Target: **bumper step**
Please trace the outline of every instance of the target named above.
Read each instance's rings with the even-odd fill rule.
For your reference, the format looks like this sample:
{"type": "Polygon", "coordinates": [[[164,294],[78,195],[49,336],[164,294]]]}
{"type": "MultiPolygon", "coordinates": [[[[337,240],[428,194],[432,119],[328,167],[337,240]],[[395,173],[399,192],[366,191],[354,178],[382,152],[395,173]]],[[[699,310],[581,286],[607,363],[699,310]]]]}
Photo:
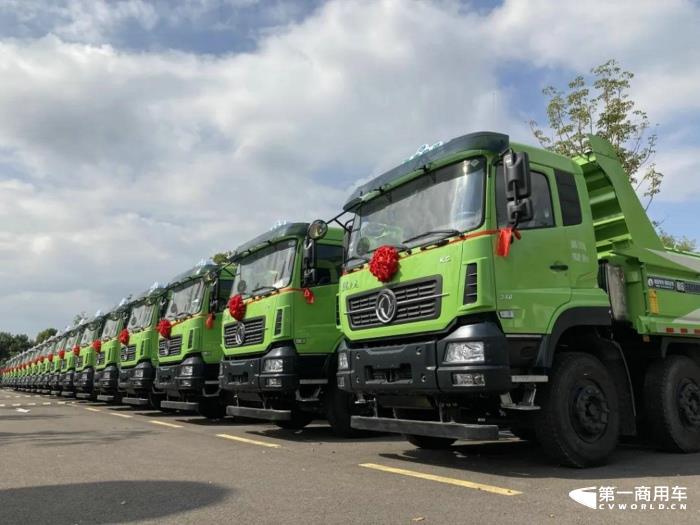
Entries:
{"type": "Polygon", "coordinates": [[[50,395],[55,396],[59,396],[61,392],[60,390],[52,390],[51,392],[50,390],[50,395]]]}
{"type": "Polygon", "coordinates": [[[226,414],[229,416],[234,416],[245,417],[255,419],[261,419],[271,421],[287,421],[291,420],[291,410],[280,410],[245,407],[231,405],[226,407],[226,414]]]}
{"type": "Polygon", "coordinates": [[[410,420],[389,418],[354,416],[351,419],[351,426],[357,429],[384,432],[451,438],[465,440],[490,441],[498,440],[498,425],[482,425],[410,420]]]}
{"type": "Polygon", "coordinates": [[[190,412],[197,412],[199,408],[199,403],[195,402],[174,401],[170,400],[164,400],[160,404],[161,408],[173,409],[178,410],[190,412]]]}
{"type": "Polygon", "coordinates": [[[111,402],[115,401],[116,397],[117,396],[112,395],[108,395],[102,394],[97,396],[97,400],[100,401],[107,402],[111,402]]]}
{"type": "Polygon", "coordinates": [[[62,392],[61,395],[63,397],[70,398],[75,397],[75,393],[73,392],[62,392]]]}
{"type": "Polygon", "coordinates": [[[76,396],[76,398],[81,399],[90,399],[92,398],[92,394],[88,393],[77,393],[76,396]]]}
{"type": "Polygon", "coordinates": [[[123,397],[125,398],[122,398],[122,403],[125,404],[135,406],[147,406],[150,404],[148,399],[144,398],[127,397],[123,397]]]}

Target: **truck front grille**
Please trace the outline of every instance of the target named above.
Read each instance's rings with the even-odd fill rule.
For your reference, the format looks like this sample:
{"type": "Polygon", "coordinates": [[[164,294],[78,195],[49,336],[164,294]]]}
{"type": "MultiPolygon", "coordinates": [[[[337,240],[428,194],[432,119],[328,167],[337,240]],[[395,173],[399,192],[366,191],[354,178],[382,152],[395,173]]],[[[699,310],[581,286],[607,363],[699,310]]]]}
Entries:
{"type": "Polygon", "coordinates": [[[224,343],[226,348],[230,348],[260,344],[264,341],[265,316],[249,319],[242,323],[244,327],[243,334],[243,338],[242,343],[238,341],[236,336],[239,323],[229,323],[224,328],[224,343]]]}
{"type": "Polygon", "coordinates": [[[83,357],[81,356],[79,356],[75,358],[75,368],[81,368],[83,365],[83,357]]]}
{"type": "Polygon", "coordinates": [[[102,352],[100,352],[97,356],[96,362],[98,366],[99,365],[104,364],[105,360],[105,354],[102,352]]]}
{"type": "Polygon", "coordinates": [[[393,292],[396,299],[396,312],[392,320],[387,323],[382,323],[377,314],[377,298],[383,289],[377,289],[367,293],[356,294],[347,298],[347,314],[351,328],[360,329],[380,326],[384,324],[393,325],[437,318],[440,314],[442,291],[442,280],[440,276],[434,276],[427,279],[418,280],[387,287],[393,292]]]}
{"type": "Polygon", "coordinates": [[[176,355],[180,353],[182,345],[182,335],[172,337],[171,339],[161,339],[159,342],[159,356],[164,357],[176,355]]]}
{"type": "Polygon", "coordinates": [[[132,345],[127,347],[123,347],[120,355],[121,361],[130,361],[134,359],[136,354],[136,346],[132,345]]]}

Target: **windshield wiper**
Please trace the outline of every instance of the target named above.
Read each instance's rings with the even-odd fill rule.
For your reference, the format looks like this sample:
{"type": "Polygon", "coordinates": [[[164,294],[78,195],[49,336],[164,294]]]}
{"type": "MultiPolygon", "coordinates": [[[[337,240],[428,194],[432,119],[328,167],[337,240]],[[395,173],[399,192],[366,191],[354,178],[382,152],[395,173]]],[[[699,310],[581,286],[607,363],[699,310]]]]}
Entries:
{"type": "Polygon", "coordinates": [[[404,240],[401,244],[405,244],[426,237],[430,237],[438,235],[441,235],[442,238],[458,235],[462,232],[454,229],[439,229],[437,230],[433,230],[422,233],[404,240]]]}
{"type": "Polygon", "coordinates": [[[280,289],[274,286],[264,285],[266,286],[260,286],[256,288],[251,291],[251,295],[256,295],[256,292],[261,291],[275,292],[279,290],[280,289]]]}

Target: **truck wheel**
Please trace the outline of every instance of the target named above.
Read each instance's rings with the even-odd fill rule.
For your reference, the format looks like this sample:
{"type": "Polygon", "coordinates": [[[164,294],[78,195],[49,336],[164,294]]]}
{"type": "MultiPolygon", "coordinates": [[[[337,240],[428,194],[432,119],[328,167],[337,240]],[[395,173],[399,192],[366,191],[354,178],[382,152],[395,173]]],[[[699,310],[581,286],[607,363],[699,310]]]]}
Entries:
{"type": "Polygon", "coordinates": [[[697,452],[700,448],[700,367],[691,359],[685,356],[673,355],[663,360],[652,363],[646,374],[644,388],[645,405],[648,417],[650,434],[654,444],[662,450],[678,452],[697,452]]]}
{"type": "Polygon", "coordinates": [[[351,426],[351,421],[353,402],[354,398],[352,394],[342,391],[334,383],[329,382],[324,399],[326,407],[326,416],[333,432],[336,436],[344,438],[349,438],[359,434],[351,426]]]}
{"type": "Polygon", "coordinates": [[[226,408],[220,401],[217,397],[212,399],[208,399],[202,400],[199,404],[198,413],[202,416],[208,419],[220,419],[225,416],[226,408]]]}
{"type": "Polygon", "coordinates": [[[550,381],[544,384],[537,397],[537,403],[541,407],[536,427],[536,435],[545,452],[556,461],[564,465],[580,468],[603,464],[616,447],[619,435],[619,406],[615,386],[609,374],[598,359],[589,354],[574,352],[556,355],[550,375],[550,381]]]}
{"type": "MultiPolygon", "coordinates": [[[[410,443],[419,448],[434,450],[439,450],[449,448],[457,439],[432,436],[428,436],[409,434],[404,434],[405,439],[410,443]]],[[[397,419],[404,419],[424,421],[430,421],[432,418],[423,411],[404,409],[394,409],[394,417],[397,419]]]]}
{"type": "Polygon", "coordinates": [[[313,421],[314,418],[312,414],[301,411],[297,409],[292,409],[291,418],[290,420],[286,420],[274,421],[275,425],[281,428],[289,430],[298,430],[303,428],[313,421]]]}

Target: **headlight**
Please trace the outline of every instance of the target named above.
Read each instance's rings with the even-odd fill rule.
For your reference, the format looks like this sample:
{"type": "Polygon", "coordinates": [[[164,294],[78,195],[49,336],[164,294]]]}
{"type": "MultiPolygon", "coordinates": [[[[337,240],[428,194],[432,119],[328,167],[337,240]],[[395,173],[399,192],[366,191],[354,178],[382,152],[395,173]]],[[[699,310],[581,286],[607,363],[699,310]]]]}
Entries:
{"type": "Polygon", "coordinates": [[[102,379],[111,379],[112,373],[111,371],[104,371],[102,374],[102,379]]]}
{"type": "Polygon", "coordinates": [[[183,376],[193,376],[194,374],[194,366],[192,365],[184,365],[180,366],[180,375],[183,376]]]}
{"type": "Polygon", "coordinates": [[[341,370],[345,370],[349,369],[349,365],[348,354],[344,352],[338,354],[338,369],[341,370]]]}
{"type": "Polygon", "coordinates": [[[448,343],[444,361],[447,363],[465,363],[484,362],[484,343],[479,341],[475,342],[460,342],[448,343]]]}
{"type": "Polygon", "coordinates": [[[144,377],[144,370],[142,369],[135,369],[133,375],[134,378],[136,379],[140,379],[144,377]]]}
{"type": "Polygon", "coordinates": [[[266,359],[264,363],[263,372],[283,372],[283,359],[266,359]]]}

